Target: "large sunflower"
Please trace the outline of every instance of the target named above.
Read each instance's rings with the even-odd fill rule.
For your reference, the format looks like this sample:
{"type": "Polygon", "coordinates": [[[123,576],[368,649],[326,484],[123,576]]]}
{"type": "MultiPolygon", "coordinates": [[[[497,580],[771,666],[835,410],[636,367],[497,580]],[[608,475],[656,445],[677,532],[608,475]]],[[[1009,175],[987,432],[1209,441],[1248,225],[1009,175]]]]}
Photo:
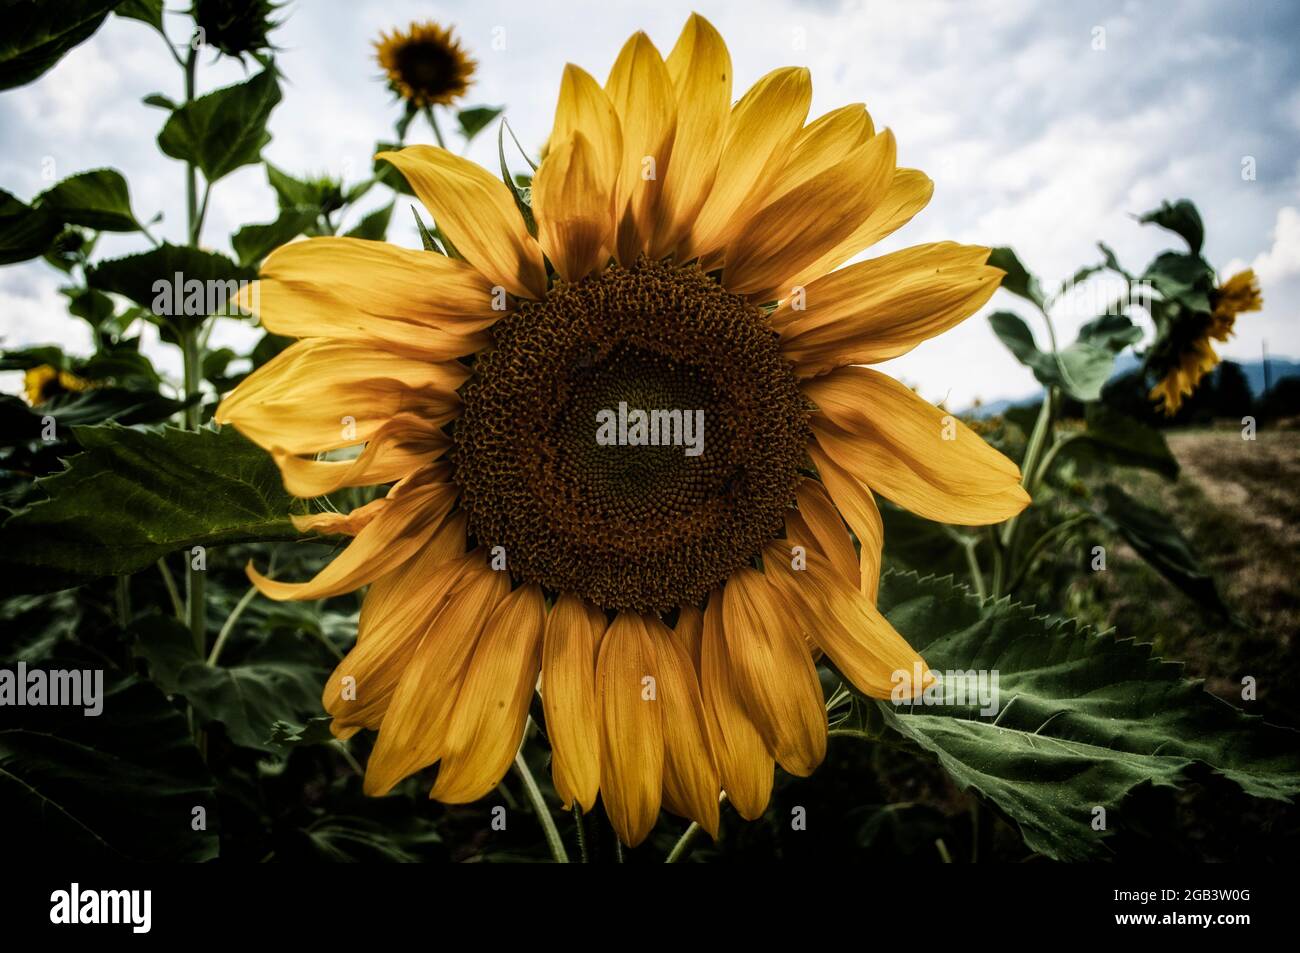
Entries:
{"type": "Polygon", "coordinates": [[[856,103],[805,124],[812,92],[807,70],[787,67],[764,76],[732,107],[731,58],[713,26],[693,15],[666,61],[643,33],[628,40],[603,87],[577,66],[566,67],[547,153],[532,184],[534,236],[503,181],[446,150],[419,145],[381,155],[401,170],[458,254],[454,257],[348,238],[315,238],[278,249],[246,299],[270,331],[302,338],[227,396],[216,415],[274,453],[291,493],[312,498],[345,487],[393,482],[386,496],[349,514],[321,514],[300,521],[306,528],[356,537],[315,579],[298,585],[249,575],[273,599],[319,599],[369,584],[355,645],[323,691],[336,735],[378,729],[364,788],[375,795],[437,761],[432,797],[455,804],[481,798],[499,782],[517,752],[538,678],[559,798],[589,811],[598,796],[623,842],[639,843],[663,807],[716,832],[721,791],[747,819],[765,810],[776,764],[801,777],[823,760],[828,725],[814,660],[822,652],[857,689],[883,699],[923,662],[875,608],[883,533],[873,490],[929,519],[967,525],[1001,522],[1028,504],[1015,466],[966,428],[868,364],[898,356],[970,315],[991,296],[1003,273],[985,264],[989,249],[937,242],[837,268],[921,210],[933,188],[923,173],[895,167],[895,141],[856,103]],[[703,411],[703,449],[597,441],[598,420],[621,405],[632,410],[703,411]],[[317,460],[314,455],[352,445],[365,447],[353,460],[317,460]]]}

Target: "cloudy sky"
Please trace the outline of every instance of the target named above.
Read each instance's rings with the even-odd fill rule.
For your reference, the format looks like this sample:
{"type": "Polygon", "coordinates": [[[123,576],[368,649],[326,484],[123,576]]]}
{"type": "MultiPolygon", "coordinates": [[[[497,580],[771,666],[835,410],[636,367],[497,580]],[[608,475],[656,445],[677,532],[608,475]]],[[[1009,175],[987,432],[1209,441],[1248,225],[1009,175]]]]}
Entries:
{"type": "MultiPolygon", "coordinates": [[[[265,156],[287,171],[365,177],[376,140],[390,137],[397,110],[379,78],[370,41],[382,30],[420,18],[453,24],[481,66],[467,102],[502,105],[525,146],[535,150],[547,133],[563,64],[572,60],[603,80],[624,38],[642,28],[666,54],[691,9],[706,15],[727,39],[733,56],[737,94],[770,68],[798,63],[812,69],[815,114],[858,100],[897,135],[900,164],[924,169],[937,183],[929,209],[872,253],[939,239],[1012,246],[1045,281],[1060,280],[1097,257],[1095,240],[1106,240],[1137,271],[1171,239],[1131,218],[1166,198],[1189,197],[1199,205],[1207,224],[1206,256],[1224,275],[1251,264],[1264,285],[1265,311],[1245,316],[1225,353],[1239,359],[1300,354],[1300,60],[1292,49],[1300,31],[1300,5],[1280,0],[1173,2],[945,2],[921,0],[698,0],[693,4],[581,0],[529,4],[499,0],[291,0],[277,38],[287,83],[265,156]]],[[[181,242],[184,218],[183,171],[154,147],[163,112],[140,104],[153,91],[180,98],[182,77],[155,33],[139,23],[113,18],[36,83],[0,94],[0,185],[26,201],[47,186],[44,169],[61,177],[107,164],[127,174],[138,216],[165,215],[156,231],[181,242]]],[[[953,406],[1033,391],[1033,379],[999,346],[981,315],[892,364],[893,373],[953,406]]],[[[58,274],[41,263],[0,267],[0,347],[56,341],[74,349],[89,347],[84,325],[63,313],[58,274]]],[[[274,197],[260,168],[249,166],[215,187],[203,241],[222,250],[239,225],[274,218],[274,197]]],[[[235,61],[203,59],[200,92],[238,80],[243,72],[235,61]]],[[[410,213],[399,204],[388,239],[418,247],[410,213]]],[[[100,250],[109,256],[142,249],[139,236],[107,236],[100,250]]],[[[257,332],[227,321],[213,342],[252,341],[257,332]]],[[[1066,338],[1091,314],[1067,305],[1057,317],[1066,338]]],[[[484,134],[468,154],[494,168],[495,136],[484,134]]],[[[171,348],[152,344],[159,366],[179,368],[171,348]]],[[[989,309],[1020,304],[1000,291],[989,309]]],[[[429,130],[417,123],[409,140],[429,141],[429,130]]],[[[184,32],[182,17],[170,16],[176,39],[184,32]]],[[[366,204],[387,203],[377,188],[366,204]]]]}

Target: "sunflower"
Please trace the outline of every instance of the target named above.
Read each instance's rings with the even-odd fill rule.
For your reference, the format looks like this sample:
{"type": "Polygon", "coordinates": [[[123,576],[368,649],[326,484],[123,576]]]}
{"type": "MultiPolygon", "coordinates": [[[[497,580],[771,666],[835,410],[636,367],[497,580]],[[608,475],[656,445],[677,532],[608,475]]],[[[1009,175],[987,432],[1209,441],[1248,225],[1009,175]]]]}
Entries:
{"type": "Polygon", "coordinates": [[[1184,398],[1193,394],[1203,378],[1219,364],[1220,358],[1211,344],[1211,339],[1226,342],[1233,333],[1236,317],[1245,311],[1259,311],[1262,306],[1262,296],[1253,268],[1234,275],[1211,293],[1212,312],[1207,317],[1202,314],[1193,333],[1184,336],[1180,345],[1167,348],[1169,353],[1161,354],[1155,364],[1162,370],[1160,379],[1150,392],[1151,399],[1159,403],[1167,416],[1174,416],[1182,405],[1184,398]]]}
{"type": "Polygon", "coordinates": [[[471,82],[477,64],[462,48],[450,29],[433,22],[412,22],[406,32],[398,30],[383,35],[375,42],[376,58],[383,69],[393,92],[418,110],[433,105],[449,105],[463,96],[471,82]]]}
{"type": "Polygon", "coordinates": [[[24,375],[24,390],[27,401],[31,406],[36,407],[62,393],[80,393],[98,386],[95,382],[84,379],[68,371],[59,369],[47,364],[28,368],[24,375]]]}
{"type": "Polygon", "coordinates": [[[355,537],[313,581],[293,584],[248,571],[261,592],[275,599],[320,599],[368,584],[354,647],[323,690],[337,736],[377,729],[364,789],[375,795],[437,761],[431,797],[456,804],[483,797],[502,779],[519,747],[539,679],[555,788],[563,803],[590,810],[598,797],[623,842],[640,843],[664,808],[716,832],[722,791],[745,819],[760,816],[769,800],[775,764],[804,777],[824,758],[828,721],[814,661],[824,654],[859,691],[883,699],[924,662],[876,609],[883,531],[875,491],[929,519],[968,525],[1002,522],[1028,504],[1017,467],[964,426],[869,364],[896,357],[969,316],[992,295],[1003,273],[985,264],[990,249],[939,242],[837,267],[912,218],[933,190],[923,173],[895,167],[895,141],[856,103],[806,123],[812,89],[806,69],[779,69],[761,78],[733,107],[731,57],[714,27],[693,15],[666,60],[641,32],[624,45],[604,87],[576,65],[565,68],[547,152],[532,184],[533,236],[507,185],[465,158],[425,145],[380,154],[401,171],[462,258],[346,238],[311,238],[273,252],[244,301],[272,332],[302,338],[224,399],[216,415],[274,453],[291,494],[312,498],[343,487],[394,482],[387,494],[358,510],[300,518],[302,528],[355,537]],[[597,420],[619,407],[703,414],[701,453],[663,441],[628,441],[607,446],[596,439],[597,420]],[[315,460],[314,455],[363,444],[352,460],[315,460]]]}

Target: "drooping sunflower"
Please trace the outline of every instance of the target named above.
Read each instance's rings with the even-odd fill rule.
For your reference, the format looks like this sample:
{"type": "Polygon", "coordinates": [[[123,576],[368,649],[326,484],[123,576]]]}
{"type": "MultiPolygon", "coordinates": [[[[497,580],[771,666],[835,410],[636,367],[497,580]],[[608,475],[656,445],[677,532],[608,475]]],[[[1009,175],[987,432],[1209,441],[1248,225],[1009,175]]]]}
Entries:
{"type": "Polygon", "coordinates": [[[463,49],[451,29],[432,22],[412,22],[406,31],[396,30],[382,34],[375,43],[376,57],[385,74],[391,90],[417,110],[432,105],[449,105],[462,97],[470,85],[477,63],[463,49]]]}
{"type": "Polygon", "coordinates": [[[33,407],[39,406],[59,394],[84,392],[97,386],[95,382],[80,377],[68,371],[46,364],[26,369],[24,376],[24,390],[27,401],[33,407]]]}
{"type": "Polygon", "coordinates": [[[575,65],[564,70],[552,134],[531,190],[534,236],[505,183],[464,158],[427,145],[381,154],[402,172],[461,258],[345,238],[314,238],[274,251],[244,301],[273,332],[302,338],[225,398],[216,415],[274,453],[291,493],[310,498],[344,487],[394,482],[385,496],[350,513],[301,518],[301,527],[356,537],[313,581],[291,584],[248,572],[272,599],[320,599],[368,584],[355,643],[322,695],[337,735],[378,730],[364,785],[372,795],[437,762],[431,797],[455,804],[489,793],[515,758],[539,681],[558,797],[589,811],[598,797],[623,842],[640,843],[664,808],[716,832],[722,791],[746,819],[763,813],[777,765],[803,777],[823,760],[828,725],[814,660],[822,653],[864,694],[912,697],[925,664],[875,608],[883,534],[876,492],[930,519],[967,525],[1001,522],[1028,504],[1017,467],[972,432],[869,364],[898,356],[970,315],[991,296],[1003,273],[985,264],[989,249],[941,242],[837,267],[906,222],[927,203],[933,186],[921,172],[896,167],[893,133],[877,131],[860,103],[807,122],[811,79],[803,68],[769,72],[733,105],[730,55],[714,27],[693,15],[666,60],[640,32],[624,45],[604,86],[575,65]],[[598,441],[598,421],[622,406],[631,432],[636,410],[704,416],[698,454],[670,441],[598,441]],[[314,454],[363,445],[353,460],[315,460],[314,454]]]}
{"type": "Polygon", "coordinates": [[[1175,416],[1185,399],[1193,394],[1204,377],[1218,365],[1221,359],[1211,344],[1212,339],[1225,342],[1233,335],[1236,317],[1243,312],[1261,310],[1263,296],[1252,268],[1234,275],[1211,293],[1212,312],[1208,315],[1191,315],[1197,321],[1190,332],[1172,334],[1168,343],[1154,357],[1153,363],[1160,378],[1149,394],[1151,399],[1159,404],[1166,416],[1175,416]]]}

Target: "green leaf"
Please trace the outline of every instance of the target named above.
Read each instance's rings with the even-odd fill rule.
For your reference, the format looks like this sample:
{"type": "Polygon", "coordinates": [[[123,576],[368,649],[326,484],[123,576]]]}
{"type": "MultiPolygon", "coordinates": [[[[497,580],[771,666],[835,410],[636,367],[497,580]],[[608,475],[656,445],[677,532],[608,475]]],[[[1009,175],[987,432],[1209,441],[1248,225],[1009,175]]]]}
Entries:
{"type": "MultiPolygon", "coordinates": [[[[507,124],[503,122],[499,128],[498,139],[498,146],[501,175],[504,183],[510,191],[517,207],[521,214],[530,234],[537,236],[537,225],[531,207],[531,188],[525,189],[518,186],[510,174],[504,151],[504,134],[507,124]]],[[[525,153],[525,159],[532,165],[525,153]]],[[[519,142],[515,140],[517,148],[519,142]]],[[[520,149],[521,155],[524,150],[520,149]]],[[[512,139],[514,135],[512,130],[512,139]]]]}
{"type": "Polygon", "coordinates": [[[0,189],[0,265],[26,261],[46,254],[62,231],[64,223],[48,208],[31,208],[6,191],[0,189]]]}
{"type": "Polygon", "coordinates": [[[329,674],[320,657],[319,648],[292,636],[269,639],[256,647],[245,661],[231,666],[211,665],[198,655],[185,627],[175,620],[156,616],[147,626],[137,627],[133,652],[148,661],[152,677],[166,692],[186,698],[204,725],[222,724],[234,745],[275,753],[284,751],[286,734],[283,726],[295,723],[312,722],[321,715],[321,688],[329,674]]]}
{"type": "Polygon", "coordinates": [[[228,303],[243,282],[254,277],[254,270],[238,264],[223,254],[164,243],[150,251],[105,261],[87,269],[87,280],[92,288],[124,295],[156,318],[167,318],[178,324],[199,324],[211,314],[235,313],[235,305],[228,303]]]}
{"type": "Polygon", "coordinates": [[[503,107],[492,107],[480,106],[463,109],[458,112],[457,116],[461,132],[467,143],[471,140],[503,112],[503,107]]]}
{"type": "Polygon", "coordinates": [[[270,223],[244,226],[232,236],[232,245],[242,266],[251,266],[262,260],[270,252],[305,232],[316,223],[318,216],[317,208],[284,209],[276,220],[270,223]]]}
{"type": "Polygon", "coordinates": [[[1096,514],[1103,524],[1121,536],[1151,566],[1178,589],[1202,606],[1224,616],[1231,616],[1231,611],[1222,598],[1213,579],[1196,558],[1189,542],[1175,526],[1168,515],[1155,510],[1134,499],[1117,486],[1109,484],[1102,488],[1104,510],[1096,514]]]}
{"type": "Polygon", "coordinates": [[[443,253],[443,251],[422,221],[418,211],[414,206],[410,206],[414,217],[424,250],[439,253],[443,253]]]}
{"type": "Polygon", "coordinates": [[[1001,287],[1034,303],[1041,310],[1045,309],[1046,299],[1038,279],[1030,273],[1011,248],[1003,246],[993,249],[987,263],[994,267],[1002,269],[1006,273],[1001,283],[1001,287]]]}
{"type": "Polygon", "coordinates": [[[186,402],[171,399],[154,390],[111,387],[98,387],[83,392],[62,394],[44,402],[33,408],[13,395],[0,395],[0,446],[12,446],[17,443],[41,440],[46,430],[45,419],[53,416],[58,437],[67,437],[73,427],[97,425],[111,421],[124,425],[157,423],[169,419],[186,406],[186,402]]]}
{"type": "Polygon", "coordinates": [[[933,670],[941,672],[998,672],[997,714],[982,715],[979,700],[962,704],[894,706],[890,701],[877,703],[889,727],[935,757],[961,788],[972,790],[1019,828],[1029,848],[1059,860],[1099,859],[1107,854],[1105,839],[1125,824],[1125,798],[1144,785],[1179,787],[1195,770],[1209,769],[1257,797],[1286,801],[1300,789],[1300,734],[1242,713],[1182,677],[1182,666],[1152,657],[1151,646],[1038,615],[1034,609],[1005,600],[983,603],[950,579],[891,573],[882,577],[879,606],[933,670]],[[1093,831],[1094,807],[1106,809],[1107,830],[1093,831]]]}
{"type": "Polygon", "coordinates": [[[1150,283],[1164,300],[1177,303],[1190,310],[1209,314],[1212,309],[1209,295],[1215,286],[1214,270],[1198,255],[1167,252],[1157,257],[1147,268],[1142,278],[1150,283]]]}
{"type": "Polygon", "coordinates": [[[114,11],[118,16],[143,22],[152,27],[165,37],[165,32],[163,20],[164,10],[164,0],[126,0],[118,5],[114,11]]]}
{"type": "Polygon", "coordinates": [[[209,182],[215,182],[241,166],[258,162],[262,149],[272,138],[265,128],[270,115],[282,97],[274,69],[268,68],[245,82],[219,89],[182,106],[171,115],[158,136],[158,146],[167,156],[196,164],[209,182]]]}
{"type": "Polygon", "coordinates": [[[264,162],[269,183],[275,192],[280,209],[298,211],[309,208],[321,214],[329,214],[345,204],[340,182],[328,177],[313,179],[299,179],[276,167],[269,162],[264,162]]]}
{"type": "Polygon", "coordinates": [[[395,202],[390,202],[389,204],[368,214],[361,219],[355,227],[344,234],[349,237],[380,241],[384,240],[391,218],[395,202]]]}
{"type": "Polygon", "coordinates": [[[1172,203],[1164,201],[1159,208],[1138,216],[1138,221],[1145,224],[1152,223],[1176,233],[1186,241],[1193,255],[1199,255],[1204,241],[1204,226],[1198,211],[1193,203],[1185,198],[1172,203]]]}
{"type": "Polygon", "coordinates": [[[69,51],[93,35],[108,14],[122,0],[61,0],[57,4],[41,0],[14,0],[4,6],[4,28],[0,35],[0,91],[29,83],[50,69],[69,51]]]}
{"type": "Polygon", "coordinates": [[[153,93],[143,98],[141,103],[157,108],[173,111],[181,107],[178,103],[166,96],[160,93],[153,93]]]}
{"type": "MultiPolygon", "coordinates": [[[[372,163],[372,174],[379,181],[397,193],[409,196],[415,197],[414,191],[396,167],[386,160],[382,159],[374,159],[372,163]]],[[[382,141],[378,141],[375,147],[375,154],[388,151],[396,151],[404,148],[402,144],[382,141]]]]}
{"type": "Polygon", "coordinates": [[[1020,362],[1030,368],[1038,380],[1045,385],[1059,387],[1075,399],[1085,402],[1098,400],[1104,385],[1112,373],[1116,354],[1111,349],[1111,338],[1103,336],[1104,345],[1087,340],[1078,340],[1055,354],[1040,351],[1027,324],[1018,315],[1003,311],[990,315],[989,320],[994,332],[1020,362]]]}
{"type": "Polygon", "coordinates": [[[1117,355],[1125,348],[1140,341],[1144,335],[1142,331],[1126,314],[1104,314],[1083,325],[1077,335],[1078,341],[1105,348],[1117,355]]]}
{"type": "Polygon", "coordinates": [[[127,182],[120,173],[112,169],[98,169],[77,174],[63,180],[36,198],[34,204],[48,209],[63,222],[102,231],[124,232],[140,230],[140,226],[131,209],[127,182]]]}
{"type": "Polygon", "coordinates": [[[212,779],[192,741],[185,716],[167,701],[157,687],[106,664],[103,659],[86,653],[49,658],[40,667],[53,670],[100,670],[103,674],[102,713],[88,718],[81,707],[44,705],[6,708],[4,726],[0,728],[0,800],[5,806],[6,850],[17,856],[48,855],[123,862],[202,862],[217,857],[218,804],[212,779]],[[194,808],[206,809],[206,829],[194,830],[194,808]]]}
{"type": "Polygon", "coordinates": [[[1180,468],[1161,431],[1097,401],[1085,406],[1087,429],[1066,445],[1061,452],[1077,458],[1095,461],[1114,466],[1130,466],[1154,471],[1169,480],[1177,479],[1180,468]]]}
{"type": "Polygon", "coordinates": [[[242,542],[298,539],[289,517],[291,503],[272,458],[232,429],[190,432],[171,427],[149,433],[109,424],[74,428],[74,437],[86,451],[71,458],[65,471],[37,481],[48,497],[11,516],[0,528],[0,593],[53,591],[106,575],[134,572],[177,550],[242,542]]]}
{"type": "Polygon", "coordinates": [[[330,727],[333,717],[326,715],[307,719],[305,723],[300,724],[288,721],[277,721],[272,724],[269,743],[279,750],[287,751],[297,747],[332,743],[335,739],[330,727]]]}

